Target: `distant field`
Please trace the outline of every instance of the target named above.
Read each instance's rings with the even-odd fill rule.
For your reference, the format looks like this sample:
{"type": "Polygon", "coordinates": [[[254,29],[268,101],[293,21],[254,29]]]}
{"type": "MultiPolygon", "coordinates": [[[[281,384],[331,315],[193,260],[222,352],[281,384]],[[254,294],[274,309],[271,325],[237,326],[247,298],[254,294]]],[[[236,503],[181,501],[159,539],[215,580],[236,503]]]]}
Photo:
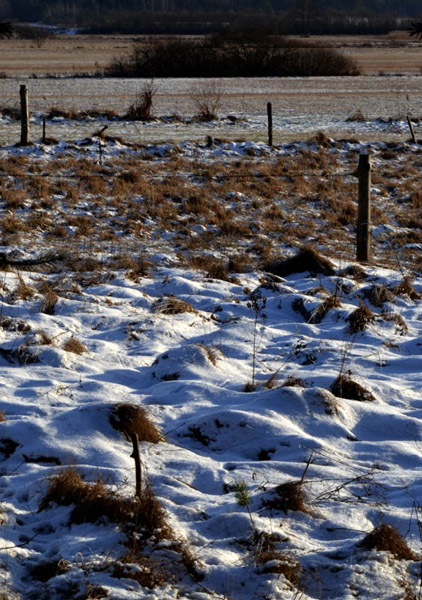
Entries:
{"type": "MultiPolygon", "coordinates": [[[[142,36],[131,36],[113,35],[109,36],[75,35],[58,35],[53,39],[44,41],[39,44],[32,40],[0,40],[0,71],[9,76],[25,76],[49,74],[70,75],[81,72],[93,73],[107,65],[113,57],[125,54],[131,47],[134,41],[142,36]]],[[[358,61],[364,74],[377,74],[381,71],[388,73],[419,74],[422,66],[422,44],[410,39],[406,32],[394,32],[384,36],[364,36],[354,37],[338,36],[313,38],[325,45],[338,47],[358,61]]]]}

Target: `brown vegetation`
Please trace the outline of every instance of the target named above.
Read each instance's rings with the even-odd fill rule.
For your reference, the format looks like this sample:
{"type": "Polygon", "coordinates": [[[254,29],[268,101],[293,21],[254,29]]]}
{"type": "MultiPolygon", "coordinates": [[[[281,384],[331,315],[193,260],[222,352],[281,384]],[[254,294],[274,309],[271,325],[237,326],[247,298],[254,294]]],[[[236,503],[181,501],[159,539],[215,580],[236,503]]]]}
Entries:
{"type": "Polygon", "coordinates": [[[418,555],[410,549],[403,538],[394,527],[388,524],[382,524],[372,530],[374,531],[367,534],[363,540],[358,545],[366,550],[375,550],[389,552],[392,556],[398,560],[406,560],[415,561],[419,560],[418,555]]]}
{"type": "Polygon", "coordinates": [[[144,441],[152,443],[157,443],[164,440],[162,435],[151,421],[146,411],[143,407],[125,403],[118,404],[112,408],[110,415],[110,422],[113,428],[123,433],[128,440],[132,439],[130,434],[135,433],[138,437],[139,441],[144,441]]]}
{"type": "Polygon", "coordinates": [[[301,249],[297,254],[290,258],[280,261],[271,261],[264,266],[264,270],[265,270],[280,277],[285,277],[291,274],[297,273],[308,272],[315,274],[322,274],[329,275],[334,273],[334,268],[332,264],[329,260],[322,256],[313,248],[308,246],[301,249]]]}
{"type": "Polygon", "coordinates": [[[349,375],[340,374],[333,383],[331,387],[331,392],[337,397],[360,401],[374,401],[375,399],[374,395],[360,384],[352,379],[353,378],[349,375]]]}
{"type": "Polygon", "coordinates": [[[286,514],[290,511],[298,511],[307,514],[312,514],[312,511],[309,506],[307,500],[303,487],[303,481],[290,481],[279,485],[272,490],[271,498],[265,499],[263,503],[263,507],[281,511],[286,514]]]}
{"type": "Polygon", "coordinates": [[[74,505],[70,517],[71,523],[83,523],[88,522],[95,523],[104,518],[119,525],[126,531],[134,530],[149,538],[154,533],[157,538],[166,538],[171,534],[165,519],[165,514],[154,494],[149,483],[144,484],[140,501],[128,499],[120,496],[108,487],[100,477],[93,483],[86,483],[74,467],[68,467],[61,470],[49,480],[47,489],[41,501],[39,511],[48,509],[53,503],[67,506],[74,505]]]}

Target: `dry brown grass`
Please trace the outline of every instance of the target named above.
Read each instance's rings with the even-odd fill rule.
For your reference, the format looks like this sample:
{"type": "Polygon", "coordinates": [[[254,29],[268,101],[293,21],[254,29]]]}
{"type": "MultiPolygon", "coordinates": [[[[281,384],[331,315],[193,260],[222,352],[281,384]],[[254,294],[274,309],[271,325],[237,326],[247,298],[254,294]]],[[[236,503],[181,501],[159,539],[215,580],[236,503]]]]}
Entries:
{"type": "Polygon", "coordinates": [[[152,443],[157,443],[164,440],[163,436],[151,421],[146,411],[143,407],[130,404],[125,403],[118,404],[112,408],[109,419],[113,428],[123,433],[128,440],[132,439],[130,434],[135,433],[138,437],[139,441],[144,441],[152,443]]]}
{"type": "Polygon", "coordinates": [[[17,275],[18,283],[16,288],[14,291],[13,296],[18,299],[25,300],[29,300],[33,298],[36,292],[35,289],[29,286],[23,279],[19,272],[17,275]]]}
{"type": "Polygon", "coordinates": [[[43,297],[40,308],[40,312],[44,314],[51,315],[55,314],[56,305],[58,301],[58,296],[54,290],[50,286],[47,282],[43,282],[41,286],[41,290],[43,297]]]}
{"type": "Polygon", "coordinates": [[[403,538],[395,528],[388,524],[382,524],[374,528],[372,532],[368,533],[362,541],[358,545],[366,550],[374,550],[387,552],[391,554],[398,560],[404,560],[415,561],[419,560],[419,556],[411,550],[403,538]]]}
{"type": "Polygon", "coordinates": [[[62,468],[55,476],[50,478],[47,489],[41,501],[39,509],[41,511],[48,509],[54,504],[69,506],[74,505],[70,517],[70,522],[78,524],[89,522],[95,523],[102,519],[119,524],[124,531],[139,533],[145,539],[154,534],[158,540],[171,537],[171,532],[166,522],[165,514],[153,492],[149,482],[144,483],[140,500],[130,500],[119,495],[108,487],[100,477],[93,483],[86,483],[74,467],[62,468]]]}
{"type": "Polygon", "coordinates": [[[352,379],[353,378],[349,375],[340,374],[336,379],[331,386],[331,392],[337,397],[360,401],[374,401],[375,399],[374,395],[360,384],[352,379]]]}
{"type": "Polygon", "coordinates": [[[290,511],[296,511],[311,515],[312,511],[308,504],[307,498],[303,488],[303,481],[290,481],[279,485],[272,490],[271,498],[264,500],[263,507],[284,512],[286,514],[290,511]]]}
{"type": "Polygon", "coordinates": [[[422,296],[415,290],[411,282],[410,278],[404,278],[394,289],[394,293],[397,295],[403,295],[407,296],[412,300],[417,301],[415,300],[420,300],[422,296]]]}
{"type": "Polygon", "coordinates": [[[87,348],[84,346],[80,340],[73,336],[71,336],[63,345],[63,349],[68,352],[76,354],[82,354],[86,352],[87,352],[87,348]]]}
{"type": "Polygon", "coordinates": [[[184,313],[193,313],[197,314],[198,312],[192,305],[185,301],[177,298],[174,296],[166,296],[156,302],[154,306],[154,310],[159,313],[167,315],[174,315],[184,313]]]}
{"type": "Polygon", "coordinates": [[[0,410],[0,422],[4,422],[6,420],[5,417],[4,412],[0,410]]]}
{"type": "Polygon", "coordinates": [[[301,588],[301,580],[302,568],[298,560],[293,555],[272,548],[259,552],[256,556],[256,561],[259,566],[260,564],[260,572],[265,573],[272,573],[282,575],[294,588],[299,589],[301,588]]]}
{"type": "Polygon", "coordinates": [[[348,329],[350,334],[356,334],[365,330],[374,320],[375,316],[369,308],[365,305],[361,304],[358,308],[353,311],[347,318],[349,325],[348,329]]]}

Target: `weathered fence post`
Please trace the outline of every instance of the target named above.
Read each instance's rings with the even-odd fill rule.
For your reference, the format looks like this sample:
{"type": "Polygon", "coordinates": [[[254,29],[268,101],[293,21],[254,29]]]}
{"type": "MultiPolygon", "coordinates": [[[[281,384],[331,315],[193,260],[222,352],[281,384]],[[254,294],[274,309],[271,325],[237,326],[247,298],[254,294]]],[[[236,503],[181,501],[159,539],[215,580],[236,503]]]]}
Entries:
{"type": "Polygon", "coordinates": [[[361,154],[359,158],[358,174],[359,178],[359,198],[358,211],[357,234],[356,240],[357,248],[357,261],[362,262],[369,262],[371,253],[370,242],[371,201],[371,158],[369,154],[361,154]]]}
{"type": "Polygon", "coordinates": [[[272,105],[269,101],[267,104],[268,128],[268,145],[271,147],[273,144],[273,133],[272,112],[272,105]]]}
{"type": "Polygon", "coordinates": [[[417,143],[417,142],[414,131],[412,122],[411,121],[409,116],[407,116],[407,120],[411,135],[413,143],[417,143]]]}
{"type": "Polygon", "coordinates": [[[134,458],[135,464],[136,485],[135,492],[135,497],[141,500],[142,490],[141,465],[140,453],[139,448],[139,439],[136,433],[131,432],[130,435],[132,441],[133,447],[133,451],[130,457],[134,458]]]}
{"type": "Polygon", "coordinates": [[[28,96],[28,86],[24,84],[20,86],[20,93],[21,115],[21,138],[20,145],[29,145],[29,119],[28,96]]]}
{"type": "Polygon", "coordinates": [[[42,143],[46,144],[46,118],[44,115],[43,120],[43,126],[42,139],[42,143]]]}

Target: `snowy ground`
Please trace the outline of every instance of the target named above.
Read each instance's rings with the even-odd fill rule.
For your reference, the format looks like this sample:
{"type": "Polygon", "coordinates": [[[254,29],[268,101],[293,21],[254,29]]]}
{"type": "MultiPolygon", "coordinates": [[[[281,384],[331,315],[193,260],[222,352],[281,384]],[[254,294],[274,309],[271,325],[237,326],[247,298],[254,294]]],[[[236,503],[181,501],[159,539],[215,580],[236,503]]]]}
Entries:
{"type": "MultiPolygon", "coordinates": [[[[408,137],[407,115],[418,120],[422,118],[422,77],[415,75],[389,76],[278,78],[227,78],[212,82],[202,79],[163,79],[154,81],[155,93],[152,114],[166,117],[179,116],[183,120],[158,120],[143,124],[130,121],[108,122],[110,135],[119,135],[130,142],[149,143],[203,139],[212,129],[214,136],[230,140],[267,141],[267,101],[273,104],[274,141],[278,143],[303,139],[321,130],[336,138],[357,137],[361,140],[403,141],[408,137]],[[201,90],[206,93],[211,89],[219,95],[218,114],[222,121],[211,125],[188,122],[197,112],[194,96],[201,90]],[[236,117],[238,121],[228,120],[227,116],[236,117]],[[357,114],[364,118],[360,120],[353,119],[357,114]]],[[[2,107],[19,108],[19,84],[28,84],[30,110],[33,115],[33,139],[41,138],[42,115],[48,114],[53,108],[70,110],[75,112],[112,110],[121,115],[125,114],[150,82],[139,79],[68,78],[48,79],[9,78],[0,81],[2,107]]],[[[47,135],[63,140],[82,138],[91,134],[96,123],[89,119],[78,121],[55,119],[48,121],[47,135]]],[[[0,118],[0,143],[13,143],[19,139],[19,123],[0,118]]]]}
{"type": "MultiPolygon", "coordinates": [[[[0,424],[1,491],[0,596],[9,599],[218,599],[235,600],[284,599],[420,599],[421,446],[422,282],[416,256],[421,244],[408,242],[410,234],[420,235],[420,225],[398,222],[398,208],[408,216],[418,208],[420,149],[416,144],[361,144],[354,142],[276,146],[272,151],[258,143],[185,144],[136,148],[109,141],[99,162],[98,139],[68,144],[1,149],[3,251],[8,262],[38,257],[51,250],[67,252],[67,260],[43,266],[4,268],[1,279],[0,352],[1,409],[4,420],[0,424]],[[75,522],[71,507],[55,502],[42,506],[50,478],[74,468],[91,484],[99,480],[119,498],[134,498],[135,474],[131,443],[110,424],[110,413],[120,403],[144,407],[162,434],[162,442],[141,442],[141,459],[172,533],[152,532],[130,553],[127,527],[99,515],[97,522],[75,522]],[[374,183],[376,264],[353,270],[353,252],[342,247],[353,238],[353,223],[328,224],[337,191],[324,209],[324,180],[331,169],[349,178],[361,151],[371,151],[378,175],[374,183]],[[257,256],[244,269],[211,271],[212,261],[227,261],[241,250],[247,256],[258,239],[273,245],[273,255],[292,256],[308,240],[331,259],[333,268],[322,274],[304,269],[282,276],[271,275],[257,256]],[[187,198],[168,191],[161,205],[154,187],[145,192],[148,177],[175,179],[177,168],[185,181],[211,191],[222,207],[231,206],[232,221],[207,222],[197,196],[191,213],[185,212],[187,198]],[[366,535],[382,524],[392,525],[411,548],[406,560],[393,552],[359,546],[366,535]],[[225,169],[244,169],[243,183],[265,164],[278,169],[276,192],[269,190],[270,172],[249,192],[237,182],[220,196],[216,187],[225,169]],[[135,168],[146,176],[138,195],[111,196],[110,180],[133,180],[135,168]],[[283,228],[263,230],[256,210],[270,204],[286,213],[283,228]],[[361,387],[359,401],[332,387],[339,374],[361,387]],[[319,165],[310,180],[294,178],[290,166],[306,161],[319,165]],[[187,265],[188,248],[209,258],[207,269],[187,265]],[[283,509],[282,483],[296,482],[289,509],[283,509]],[[85,193],[82,183],[103,178],[102,186],[85,193]],[[151,570],[164,576],[150,589],[151,570]],[[304,512],[291,509],[302,493],[304,512]],[[387,240],[408,240],[393,251],[387,240]],[[352,326],[360,313],[362,328],[352,326]],[[65,188],[65,180],[75,181],[74,188],[65,188]]],[[[135,528],[135,537],[142,537],[142,523],[135,528]]]]}

